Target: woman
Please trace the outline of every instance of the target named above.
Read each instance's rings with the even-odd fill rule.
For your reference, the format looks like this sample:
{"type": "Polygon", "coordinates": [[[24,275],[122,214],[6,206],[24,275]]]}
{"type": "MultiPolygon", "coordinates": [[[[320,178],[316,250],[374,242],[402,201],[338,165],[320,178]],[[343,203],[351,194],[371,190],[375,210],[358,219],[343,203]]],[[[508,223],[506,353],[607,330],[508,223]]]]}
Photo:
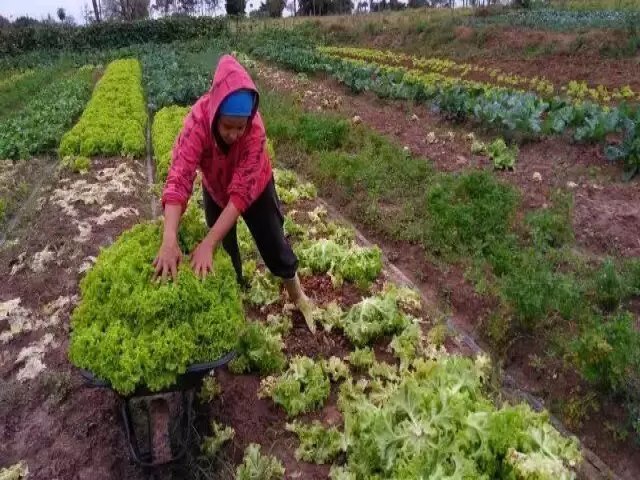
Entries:
{"type": "Polygon", "coordinates": [[[206,219],[210,230],[191,255],[191,266],[196,274],[203,277],[212,271],[213,253],[221,242],[232,260],[239,283],[243,283],[241,259],[236,236],[236,222],[239,216],[243,217],[269,270],[282,279],[290,298],[301,311],[307,323],[311,328],[313,306],[302,290],[297,273],[297,259],[284,235],[283,218],[275,188],[271,164],[267,154],[265,128],[258,110],[259,95],[248,73],[232,56],[226,55],[219,60],[211,90],[200,98],[192,108],[174,147],[172,162],[162,196],[164,215],[163,241],[154,263],[156,275],[165,279],[170,275],[175,279],[182,256],[177,239],[178,225],[192,192],[197,168],[201,171],[206,219]]]}

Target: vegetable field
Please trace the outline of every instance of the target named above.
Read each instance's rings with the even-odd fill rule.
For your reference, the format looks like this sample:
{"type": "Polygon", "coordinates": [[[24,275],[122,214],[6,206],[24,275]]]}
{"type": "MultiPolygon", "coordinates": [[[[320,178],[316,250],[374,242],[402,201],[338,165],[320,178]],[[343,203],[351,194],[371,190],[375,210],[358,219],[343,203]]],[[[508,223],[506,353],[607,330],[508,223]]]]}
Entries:
{"type": "MultiPolygon", "coordinates": [[[[637,478],[640,473],[640,188],[640,91],[635,84],[614,85],[541,73],[533,76],[473,60],[416,54],[343,40],[345,32],[328,35],[320,23],[252,27],[215,20],[181,18],[65,30],[53,44],[43,32],[27,30],[31,43],[8,34],[0,42],[7,54],[0,63],[0,300],[0,479],[141,479],[145,478],[267,480],[490,479],[523,480],[637,478]],[[210,87],[217,60],[226,52],[235,56],[256,81],[286,236],[298,258],[301,283],[315,306],[310,324],[288,299],[281,281],[268,271],[243,220],[237,229],[246,285],[238,285],[229,257],[222,247],[214,254],[214,271],[204,279],[196,278],[186,258],[207,232],[199,175],[177,235],[184,257],[175,281],[154,280],[152,264],[162,238],[161,190],[172,161],[172,149],[191,107],[210,87]],[[153,414],[158,396],[167,399],[169,449],[187,451],[176,463],[151,469],[139,466],[131,457],[121,417],[122,400],[130,397],[136,446],[155,442],[153,414]],[[173,388],[194,368],[232,353],[236,356],[195,385],[193,405],[182,404],[173,388]],[[192,413],[187,446],[179,434],[185,408],[192,413]],[[90,388],[85,381],[89,374],[110,388],[90,388]]],[[[606,29],[633,18],[636,12],[546,9],[460,17],[463,28],[606,29]]]]}

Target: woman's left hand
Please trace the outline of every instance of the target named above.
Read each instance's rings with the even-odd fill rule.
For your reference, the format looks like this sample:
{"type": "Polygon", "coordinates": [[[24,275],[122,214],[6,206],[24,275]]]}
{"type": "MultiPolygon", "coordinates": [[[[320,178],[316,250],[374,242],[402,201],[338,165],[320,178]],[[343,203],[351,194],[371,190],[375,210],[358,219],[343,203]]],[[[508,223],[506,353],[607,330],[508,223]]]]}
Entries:
{"type": "Polygon", "coordinates": [[[191,259],[190,263],[195,275],[203,279],[213,270],[213,254],[215,247],[215,243],[211,242],[207,237],[201,242],[200,242],[191,255],[191,259]]]}

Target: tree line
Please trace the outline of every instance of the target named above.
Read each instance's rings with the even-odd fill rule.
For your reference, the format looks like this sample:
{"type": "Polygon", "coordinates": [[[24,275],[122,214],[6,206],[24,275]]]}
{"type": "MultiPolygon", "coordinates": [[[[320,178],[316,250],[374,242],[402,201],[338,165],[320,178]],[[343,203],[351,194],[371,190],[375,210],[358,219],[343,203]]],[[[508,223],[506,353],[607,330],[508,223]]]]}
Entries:
{"type": "MultiPolygon", "coordinates": [[[[285,8],[293,15],[316,16],[397,10],[409,8],[431,8],[460,6],[467,7],[489,6],[498,3],[505,3],[498,0],[409,0],[405,3],[398,0],[361,0],[356,4],[351,0],[153,0],[115,0],[91,0],[91,4],[85,3],[82,14],[85,23],[109,21],[130,21],[160,16],[187,15],[211,15],[222,14],[222,6],[227,15],[236,17],[245,16],[249,6],[250,16],[261,17],[281,17],[285,8]]],[[[0,28],[13,26],[18,27],[58,23],[74,25],[76,20],[65,12],[65,8],[58,8],[56,17],[49,15],[43,21],[23,16],[12,21],[0,15],[0,28]]],[[[529,0],[510,0],[513,4],[521,6],[529,0]]]]}

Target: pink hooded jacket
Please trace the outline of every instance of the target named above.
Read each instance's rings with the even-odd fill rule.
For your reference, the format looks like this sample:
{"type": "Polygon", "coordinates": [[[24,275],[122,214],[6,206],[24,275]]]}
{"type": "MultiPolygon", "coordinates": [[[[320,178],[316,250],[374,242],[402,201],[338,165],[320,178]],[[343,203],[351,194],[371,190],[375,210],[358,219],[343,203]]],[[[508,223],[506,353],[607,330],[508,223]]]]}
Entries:
{"type": "Polygon", "coordinates": [[[215,202],[223,209],[230,201],[242,214],[264,190],[272,177],[272,171],[266,148],[266,137],[264,125],[258,111],[258,94],[255,85],[246,70],[231,55],[225,55],[220,59],[214,77],[212,88],[195,103],[185,120],[183,128],[173,148],[171,166],[169,170],[162,197],[162,205],[179,204],[184,210],[191,195],[197,168],[201,171],[203,184],[215,202]],[[229,94],[240,89],[248,89],[254,91],[256,95],[255,107],[247,128],[242,137],[232,144],[226,156],[219,147],[212,133],[212,125],[220,105],[229,94]]]}

